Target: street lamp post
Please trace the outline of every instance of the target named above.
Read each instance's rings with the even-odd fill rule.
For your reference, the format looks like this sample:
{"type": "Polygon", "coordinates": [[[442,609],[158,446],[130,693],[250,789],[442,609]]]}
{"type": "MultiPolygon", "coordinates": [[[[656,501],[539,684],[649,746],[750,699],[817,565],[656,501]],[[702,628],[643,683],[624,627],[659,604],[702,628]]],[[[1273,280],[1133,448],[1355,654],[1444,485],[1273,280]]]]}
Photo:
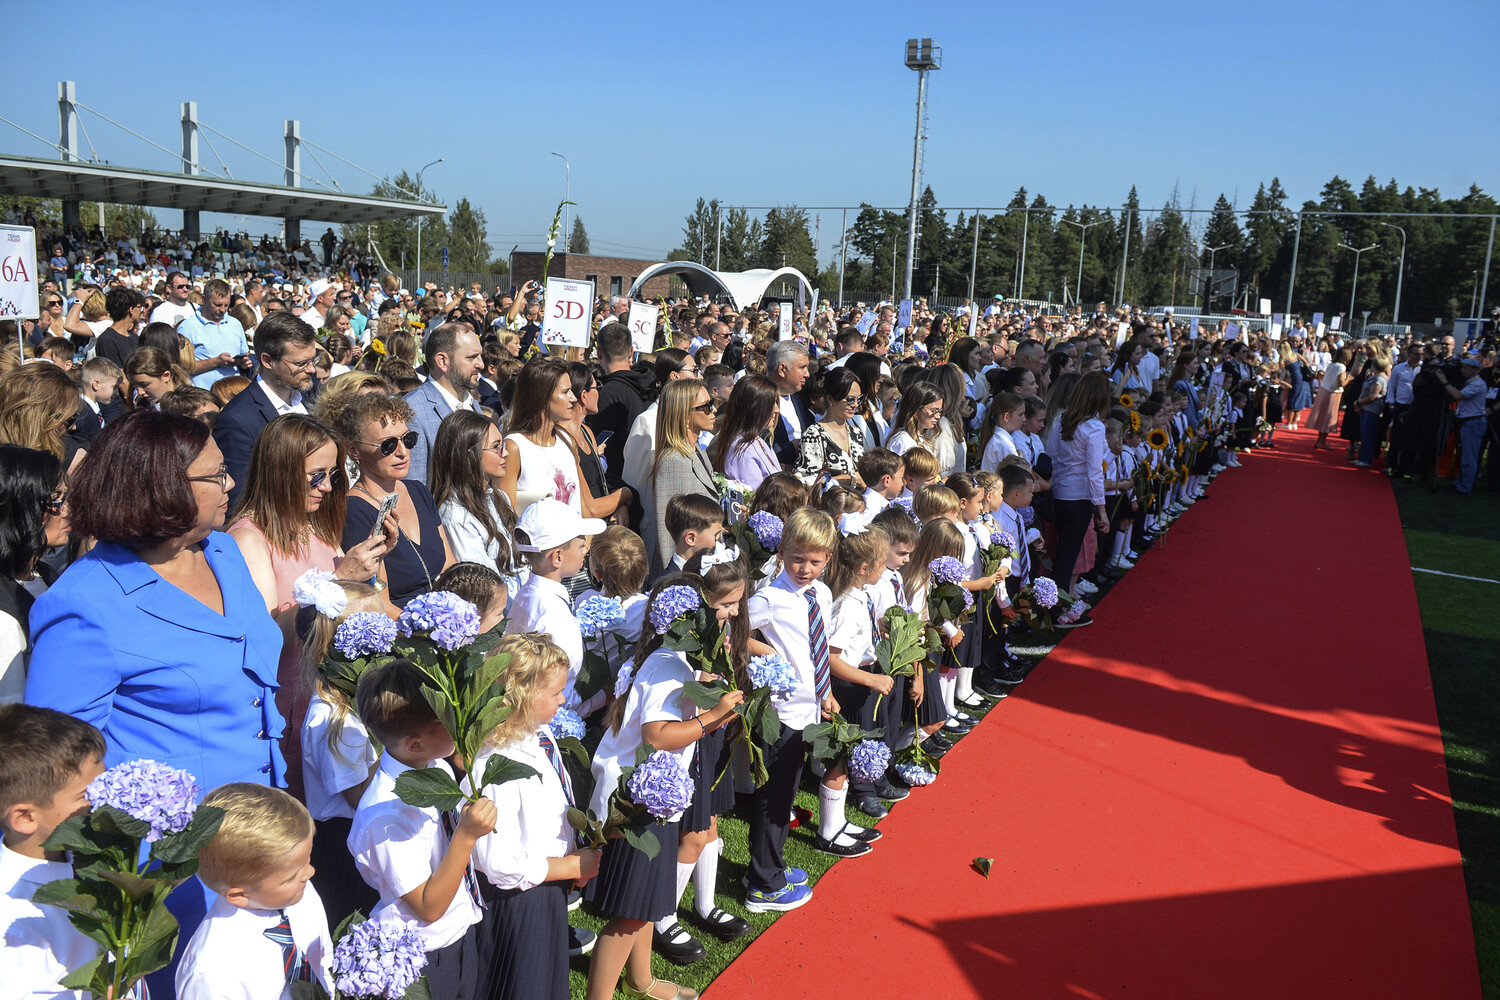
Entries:
{"type": "Polygon", "coordinates": [[[1215,269],[1215,258],[1217,250],[1227,248],[1233,244],[1227,244],[1219,246],[1207,248],[1210,255],[1210,274],[1205,282],[1204,303],[1205,312],[1211,313],[1212,309],[1211,303],[1214,286],[1214,280],[1213,273],[1215,269]]]}
{"type": "Polygon", "coordinates": [[[1081,306],[1081,277],[1086,241],[1086,228],[1099,224],[1102,220],[1086,223],[1081,223],[1064,219],[1059,221],[1080,227],[1080,250],[1077,281],[1075,285],[1075,304],[1081,306]]]}
{"type": "Polygon", "coordinates": [[[934,45],[930,38],[914,39],[906,41],[905,65],[919,74],[911,195],[908,213],[908,230],[903,299],[911,299],[920,178],[921,172],[928,72],[941,68],[942,48],[934,45]]]}
{"type": "MultiPolygon", "coordinates": [[[[417,291],[422,290],[421,275],[422,260],[421,255],[421,240],[423,216],[419,215],[417,221],[417,236],[416,279],[417,291]]],[[[416,179],[416,196],[420,200],[422,196],[421,178],[426,169],[444,161],[444,157],[439,158],[425,165],[418,171],[416,179]]]]}
{"type": "Polygon", "coordinates": [[[554,151],[549,154],[563,159],[565,164],[565,187],[563,227],[564,255],[569,254],[571,233],[569,225],[569,208],[567,204],[570,199],[570,164],[567,158],[562,154],[554,151]]]}
{"type": "Polygon", "coordinates": [[[1355,253],[1355,264],[1351,289],[1351,296],[1348,314],[1349,318],[1350,334],[1352,334],[1352,324],[1357,287],[1360,255],[1364,252],[1378,248],[1380,244],[1375,244],[1361,248],[1355,248],[1345,243],[1340,243],[1340,247],[1355,253]]]}
{"type": "Polygon", "coordinates": [[[1378,225],[1398,230],[1402,237],[1402,244],[1398,269],[1398,282],[1393,313],[1393,325],[1399,324],[1399,315],[1402,291],[1402,284],[1404,276],[1404,261],[1406,245],[1406,234],[1404,228],[1394,224],[1382,222],[1378,225]]]}

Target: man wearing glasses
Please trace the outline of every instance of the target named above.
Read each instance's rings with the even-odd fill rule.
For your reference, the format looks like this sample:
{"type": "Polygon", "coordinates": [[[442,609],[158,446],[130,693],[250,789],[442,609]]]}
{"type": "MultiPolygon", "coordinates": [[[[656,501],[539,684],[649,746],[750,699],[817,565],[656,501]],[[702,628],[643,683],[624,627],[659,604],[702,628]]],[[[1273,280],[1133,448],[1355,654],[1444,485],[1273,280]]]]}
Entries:
{"type": "Polygon", "coordinates": [[[179,271],[170,271],[166,277],[166,299],[151,313],[150,322],[164,322],[176,327],[193,314],[194,310],[188,298],[191,288],[191,282],[187,275],[179,271]]]}
{"type": "Polygon", "coordinates": [[[194,385],[209,390],[219,379],[238,374],[234,359],[247,354],[248,348],[245,332],[240,322],[228,315],[231,287],[222,279],[212,279],[204,285],[202,304],[178,325],[178,331],[192,342],[195,348],[194,385]]]}
{"type": "Polygon", "coordinates": [[[286,311],[269,314],[256,330],[258,374],[253,384],[233,398],[221,411],[214,429],[214,438],[224,456],[224,462],[236,484],[230,492],[231,508],[236,504],[244,484],[248,482],[248,469],[255,440],[263,428],[278,416],[289,413],[307,414],[309,410],[307,396],[315,387],[313,368],[317,351],[316,334],[306,322],[286,311]]]}

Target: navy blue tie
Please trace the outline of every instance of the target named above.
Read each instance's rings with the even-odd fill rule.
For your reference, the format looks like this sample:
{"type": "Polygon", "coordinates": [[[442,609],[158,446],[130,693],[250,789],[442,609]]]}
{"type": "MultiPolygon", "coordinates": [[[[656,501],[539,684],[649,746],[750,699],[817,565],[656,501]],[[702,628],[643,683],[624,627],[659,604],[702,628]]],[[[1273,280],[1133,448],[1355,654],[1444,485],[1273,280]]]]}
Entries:
{"type": "MultiPolygon", "coordinates": [[[[482,909],[486,906],[480,895],[478,884],[473,871],[472,862],[465,866],[464,877],[464,886],[477,906],[482,909]]],[[[444,830],[451,843],[456,826],[454,811],[441,811],[440,816],[444,830]]]]}
{"type": "Polygon", "coordinates": [[[285,981],[289,983],[296,981],[311,982],[313,978],[310,963],[295,943],[285,910],[279,910],[280,922],[276,925],[263,931],[264,936],[280,946],[283,960],[285,981]]]}

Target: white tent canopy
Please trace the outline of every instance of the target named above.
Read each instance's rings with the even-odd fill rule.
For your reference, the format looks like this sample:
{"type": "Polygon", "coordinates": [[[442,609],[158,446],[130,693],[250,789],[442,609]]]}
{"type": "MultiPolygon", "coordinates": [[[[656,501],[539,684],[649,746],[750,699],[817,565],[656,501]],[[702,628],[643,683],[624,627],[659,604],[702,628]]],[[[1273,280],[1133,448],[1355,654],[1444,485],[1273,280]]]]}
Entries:
{"type": "Polygon", "coordinates": [[[633,299],[641,287],[653,277],[668,275],[677,277],[683,281],[693,295],[727,295],[736,309],[743,309],[760,301],[770,286],[783,278],[795,278],[810,298],[813,289],[809,279],[796,268],[786,267],[775,269],[753,269],[741,272],[718,272],[696,263],[685,261],[669,261],[649,266],[638,275],[631,286],[629,294],[633,299]]]}

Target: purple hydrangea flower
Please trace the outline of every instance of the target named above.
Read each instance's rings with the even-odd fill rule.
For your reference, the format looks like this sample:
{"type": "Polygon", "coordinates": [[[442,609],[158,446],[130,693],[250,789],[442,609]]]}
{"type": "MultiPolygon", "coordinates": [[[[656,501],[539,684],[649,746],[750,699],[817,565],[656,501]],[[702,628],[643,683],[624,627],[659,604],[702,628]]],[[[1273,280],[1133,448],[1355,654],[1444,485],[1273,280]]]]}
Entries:
{"type": "Polygon", "coordinates": [[[1015,538],[1007,532],[1000,531],[992,535],[992,544],[998,544],[1013,553],[1017,551],[1017,544],[1015,538]]]}
{"type": "Polygon", "coordinates": [[[665,634],[676,619],[699,609],[702,605],[701,595],[695,588],[684,585],[674,585],[664,589],[649,609],[649,619],[657,634],[665,634]]]}
{"type": "Polygon", "coordinates": [[[974,605],[974,599],[971,592],[965,588],[962,592],[966,610],[971,610],[974,605]]]}
{"type": "Polygon", "coordinates": [[[150,830],[145,839],[152,842],[169,833],[177,833],[184,829],[193,818],[201,788],[190,773],[153,760],[127,761],[108,769],[93,780],[84,791],[91,808],[112,807],[148,825],[150,830]]]}
{"type": "Polygon", "coordinates": [[[344,620],[336,630],[333,645],[342,655],[351,660],[375,654],[389,653],[397,637],[397,625],[387,615],[376,612],[357,612],[344,620]]]}
{"type": "Polygon", "coordinates": [[[1032,526],[1035,518],[1035,512],[1033,506],[1029,505],[1025,507],[1020,508],[1018,512],[1022,523],[1028,527],[1032,526]]]}
{"type": "Polygon", "coordinates": [[[549,725],[558,738],[566,738],[570,737],[582,739],[585,733],[585,726],[583,721],[577,713],[565,707],[559,707],[549,725]]]}
{"type": "Polygon", "coordinates": [[[1039,606],[1050,609],[1058,603],[1058,591],[1056,583],[1052,579],[1045,577],[1039,577],[1032,583],[1032,595],[1039,606]]]}
{"type": "Polygon", "coordinates": [[[963,565],[957,558],[945,556],[930,561],[928,568],[935,582],[943,583],[959,583],[967,578],[967,574],[963,565]]]}
{"type": "Polygon", "coordinates": [[[590,639],[599,637],[604,631],[617,631],[624,627],[626,616],[622,603],[619,599],[596,594],[580,602],[575,610],[582,636],[590,639]]]}
{"type": "Polygon", "coordinates": [[[897,775],[909,785],[914,787],[927,785],[932,783],[936,776],[930,771],[916,764],[909,763],[897,765],[896,770],[897,775]]]}
{"type": "Polygon", "coordinates": [[[795,669],[787,660],[778,655],[768,654],[751,658],[747,666],[747,674],[752,686],[756,688],[768,687],[775,698],[782,700],[788,699],[798,690],[799,684],[795,669]]]}
{"type": "Polygon", "coordinates": [[[627,788],[633,801],[642,806],[658,820],[664,820],[684,810],[691,804],[695,785],[677,754],[664,751],[656,751],[635,768],[627,783],[627,788]]]}
{"type": "Polygon", "coordinates": [[[415,596],[406,606],[397,622],[401,636],[410,636],[418,630],[427,631],[435,643],[446,650],[453,651],[468,645],[477,635],[481,621],[476,606],[452,593],[443,590],[415,596]]]}
{"type": "Polygon", "coordinates": [[[388,923],[367,920],[352,927],[333,949],[332,970],[336,988],[341,996],[387,1000],[399,1000],[420,977],[427,962],[425,947],[414,922],[397,921],[388,923]]]}
{"type": "Polygon", "coordinates": [[[761,511],[751,515],[747,522],[752,532],[764,548],[769,551],[779,549],[783,528],[782,519],[766,511],[761,511]]]}
{"type": "Polygon", "coordinates": [[[882,740],[864,739],[854,745],[848,757],[848,773],[857,782],[872,784],[884,776],[891,760],[891,750],[882,740]]]}

